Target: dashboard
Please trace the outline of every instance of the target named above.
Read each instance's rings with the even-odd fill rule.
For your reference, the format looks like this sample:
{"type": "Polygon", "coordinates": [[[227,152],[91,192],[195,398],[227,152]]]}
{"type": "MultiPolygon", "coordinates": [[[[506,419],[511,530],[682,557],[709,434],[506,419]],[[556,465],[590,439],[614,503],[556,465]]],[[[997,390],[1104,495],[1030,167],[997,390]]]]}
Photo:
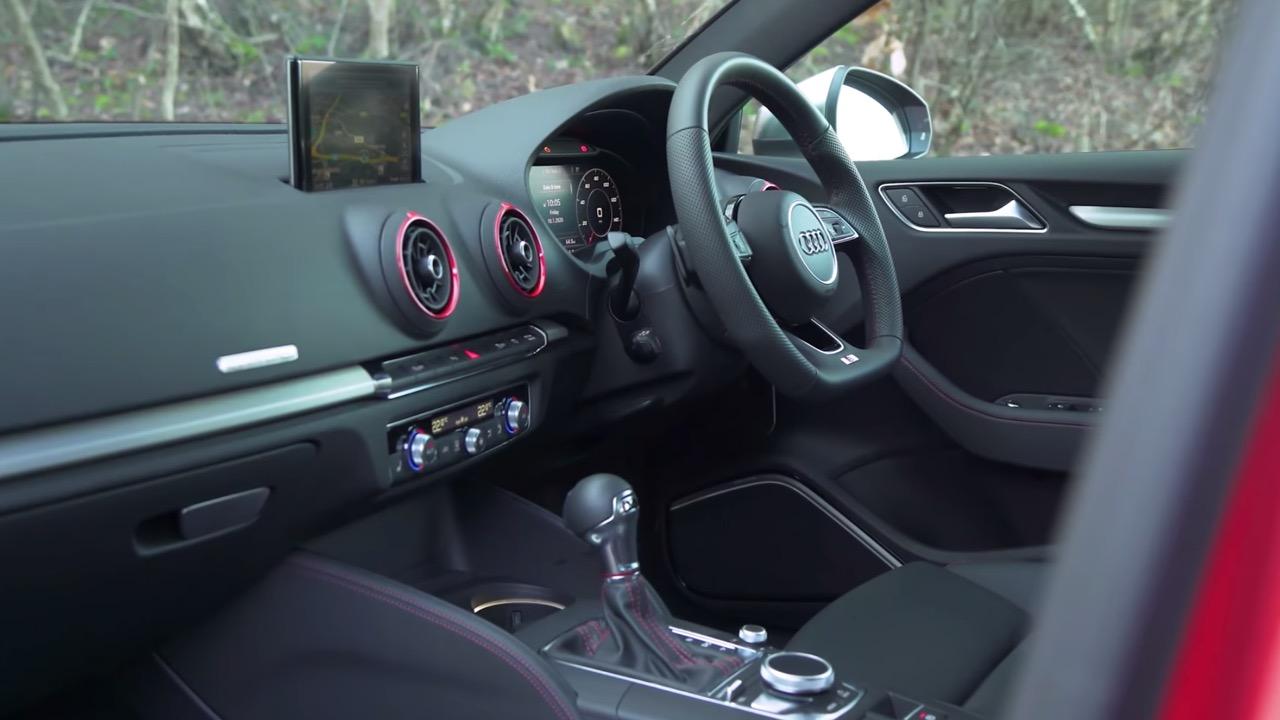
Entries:
{"type": "MultiPolygon", "coordinates": [[[[27,381],[0,384],[0,558],[19,593],[8,608],[24,620],[0,653],[0,714],[10,697],[40,686],[51,668],[90,667],[144,647],[219,604],[306,539],[384,501],[432,486],[547,436],[577,438],[600,433],[639,407],[657,407],[740,376],[746,364],[691,318],[666,243],[645,241],[639,249],[649,271],[639,275],[649,317],[665,323],[662,357],[643,364],[631,359],[604,303],[611,272],[601,239],[614,230],[648,238],[676,221],[666,177],[663,129],[674,85],[660,78],[631,76],[553,88],[483,109],[421,134],[421,178],[401,184],[401,166],[389,163],[376,186],[365,186],[361,153],[347,169],[317,164],[310,193],[293,186],[288,136],[283,126],[79,125],[0,127],[0,165],[24,182],[9,188],[0,209],[0,281],[6,349],[0,356],[0,373],[27,381]],[[193,537],[189,515],[225,498],[260,499],[261,515],[222,533],[193,537]],[[56,171],[66,167],[112,168],[110,176],[56,171]],[[87,593],[101,612],[83,613],[87,593]]],[[[356,134],[338,106],[319,145],[342,156],[356,134]]],[[[317,107],[334,107],[318,85],[317,107]]]]}

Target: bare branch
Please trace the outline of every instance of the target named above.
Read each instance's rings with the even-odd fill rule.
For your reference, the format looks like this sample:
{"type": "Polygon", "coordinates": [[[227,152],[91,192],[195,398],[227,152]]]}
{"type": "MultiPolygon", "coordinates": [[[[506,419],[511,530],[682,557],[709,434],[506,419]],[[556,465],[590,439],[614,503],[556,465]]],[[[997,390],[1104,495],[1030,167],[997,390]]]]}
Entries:
{"type": "Polygon", "coordinates": [[[1082,29],[1086,38],[1095,50],[1101,50],[1102,48],[1098,35],[1086,10],[1079,0],[1068,0],[1068,3],[1073,12],[1082,25],[1082,29]]]}
{"type": "Polygon", "coordinates": [[[367,0],[370,15],[367,54],[374,58],[386,58],[390,56],[390,32],[395,6],[394,0],[367,0]]]}
{"type": "Polygon", "coordinates": [[[180,41],[179,0],[167,0],[166,10],[167,30],[165,73],[162,94],[162,111],[164,119],[168,121],[173,121],[176,115],[175,111],[176,95],[179,74],[180,54],[180,41]]]}
{"type": "Polygon", "coordinates": [[[327,45],[326,54],[331,57],[335,54],[337,43],[349,4],[349,0],[341,0],[338,16],[336,20],[327,45]]]}
{"type": "Polygon", "coordinates": [[[141,10],[122,3],[108,0],[101,2],[101,7],[148,19],[161,21],[165,20],[165,16],[158,14],[141,10]]]}
{"type": "Polygon", "coordinates": [[[55,117],[60,120],[66,120],[69,113],[63,94],[49,67],[43,47],[33,28],[30,17],[21,0],[9,0],[9,4],[17,19],[19,29],[32,54],[40,82],[49,94],[54,105],[55,117]]]}
{"type": "Polygon", "coordinates": [[[97,0],[86,0],[79,13],[65,54],[50,52],[50,57],[67,62],[74,62],[81,49],[85,26],[97,0]]]}

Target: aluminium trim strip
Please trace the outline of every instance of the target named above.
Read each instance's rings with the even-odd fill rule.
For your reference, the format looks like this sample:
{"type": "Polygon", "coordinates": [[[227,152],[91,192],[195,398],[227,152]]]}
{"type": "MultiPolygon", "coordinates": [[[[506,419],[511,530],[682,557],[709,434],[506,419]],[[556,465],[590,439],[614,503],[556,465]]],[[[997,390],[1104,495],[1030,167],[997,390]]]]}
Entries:
{"type": "Polygon", "coordinates": [[[0,437],[0,480],[97,460],[243,428],[374,396],[376,384],[364,369],[356,366],[257,387],[88,420],[78,421],[0,437]]]}
{"type": "Polygon", "coordinates": [[[1168,209],[1155,208],[1073,205],[1068,208],[1071,215],[1088,225],[1101,228],[1128,230],[1160,230],[1166,228],[1171,219],[1171,213],[1168,209]]]}
{"type": "Polygon", "coordinates": [[[856,539],[890,568],[902,567],[902,562],[891,552],[850,519],[811,490],[793,479],[779,476],[771,476],[762,478],[751,478],[711,489],[691,496],[672,504],[669,508],[672,512],[718,496],[760,485],[778,485],[791,490],[818,508],[834,522],[856,539]]]}

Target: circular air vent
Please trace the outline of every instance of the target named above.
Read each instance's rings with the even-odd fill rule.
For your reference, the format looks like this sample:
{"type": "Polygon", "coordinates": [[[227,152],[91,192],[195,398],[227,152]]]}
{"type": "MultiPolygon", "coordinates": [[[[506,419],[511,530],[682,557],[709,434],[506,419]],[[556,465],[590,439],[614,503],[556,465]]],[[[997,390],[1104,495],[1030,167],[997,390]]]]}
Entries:
{"type": "Polygon", "coordinates": [[[426,314],[437,319],[448,317],[456,307],[458,294],[458,271],[454,256],[445,236],[435,224],[423,217],[414,213],[407,213],[398,234],[397,262],[404,284],[415,304],[426,314]]]}
{"type": "Polygon", "coordinates": [[[542,245],[531,223],[521,211],[508,203],[502,203],[495,219],[495,240],[501,266],[507,278],[516,290],[528,297],[537,297],[544,288],[546,271],[542,245]]]}

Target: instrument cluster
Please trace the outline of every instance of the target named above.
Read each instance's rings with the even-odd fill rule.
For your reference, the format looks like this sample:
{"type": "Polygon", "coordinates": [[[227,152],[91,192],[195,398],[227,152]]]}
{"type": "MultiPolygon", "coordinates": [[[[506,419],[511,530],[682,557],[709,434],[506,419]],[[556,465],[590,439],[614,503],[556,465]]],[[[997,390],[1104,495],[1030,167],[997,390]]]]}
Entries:
{"type": "Polygon", "coordinates": [[[639,193],[629,193],[635,182],[633,168],[616,154],[574,139],[561,138],[549,141],[540,149],[528,174],[528,186],[533,206],[564,248],[572,253],[582,256],[589,255],[595,245],[613,231],[623,231],[635,234],[642,233],[644,208],[639,193]]]}

